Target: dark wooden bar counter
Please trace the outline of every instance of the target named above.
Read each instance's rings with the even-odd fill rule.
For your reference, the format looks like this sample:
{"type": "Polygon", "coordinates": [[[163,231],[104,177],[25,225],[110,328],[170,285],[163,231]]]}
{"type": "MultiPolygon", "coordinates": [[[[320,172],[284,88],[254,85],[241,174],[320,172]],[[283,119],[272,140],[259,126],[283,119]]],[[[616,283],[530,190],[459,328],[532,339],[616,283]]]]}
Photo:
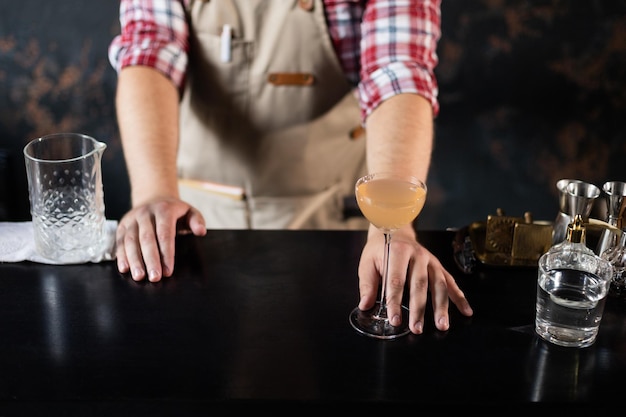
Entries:
{"type": "Polygon", "coordinates": [[[119,274],[113,262],[65,267],[22,262],[0,264],[0,415],[209,415],[211,411],[254,409],[299,409],[392,410],[396,407],[445,411],[447,406],[516,410],[548,406],[573,411],[621,406],[626,390],[626,301],[609,298],[596,344],[586,349],[557,348],[538,339],[534,332],[536,268],[484,268],[470,275],[462,274],[452,259],[453,231],[420,231],[420,240],[433,251],[456,277],[476,311],[472,318],[464,318],[452,307],[451,328],[447,333],[435,330],[429,308],[424,334],[385,342],[359,335],[348,323],[348,314],[358,301],[357,265],[366,234],[352,231],[210,231],[206,237],[179,237],[175,276],[156,284],[135,282],[119,274]]]}

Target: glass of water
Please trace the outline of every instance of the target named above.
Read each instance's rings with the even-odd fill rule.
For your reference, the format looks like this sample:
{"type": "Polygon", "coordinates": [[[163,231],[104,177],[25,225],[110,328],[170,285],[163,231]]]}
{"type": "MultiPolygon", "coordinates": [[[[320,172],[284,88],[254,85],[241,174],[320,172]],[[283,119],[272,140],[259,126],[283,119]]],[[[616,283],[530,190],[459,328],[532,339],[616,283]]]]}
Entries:
{"type": "Polygon", "coordinates": [[[592,253],[570,248],[566,250],[545,253],[539,260],[536,307],[535,331],[540,337],[556,345],[582,348],[593,344],[597,336],[602,317],[607,296],[613,274],[613,267],[609,262],[592,253]]]}

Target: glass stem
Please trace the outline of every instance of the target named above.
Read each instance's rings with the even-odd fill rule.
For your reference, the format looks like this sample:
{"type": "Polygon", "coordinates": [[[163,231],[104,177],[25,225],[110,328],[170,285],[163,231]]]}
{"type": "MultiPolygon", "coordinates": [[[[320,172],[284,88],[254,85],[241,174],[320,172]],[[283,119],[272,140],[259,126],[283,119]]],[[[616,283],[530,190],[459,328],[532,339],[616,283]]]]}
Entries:
{"type": "Polygon", "coordinates": [[[384,235],[385,243],[384,247],[383,268],[382,282],[378,316],[387,319],[387,305],[386,298],[387,284],[389,269],[390,248],[391,240],[391,232],[385,232],[384,235]]]}

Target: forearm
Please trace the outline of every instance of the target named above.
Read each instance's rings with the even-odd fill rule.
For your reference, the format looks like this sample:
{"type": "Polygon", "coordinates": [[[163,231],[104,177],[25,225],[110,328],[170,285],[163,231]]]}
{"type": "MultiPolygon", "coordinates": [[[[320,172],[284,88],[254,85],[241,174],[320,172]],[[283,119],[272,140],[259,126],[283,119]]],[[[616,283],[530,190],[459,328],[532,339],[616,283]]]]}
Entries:
{"type": "Polygon", "coordinates": [[[369,172],[391,171],[402,174],[412,175],[425,182],[428,174],[433,146],[433,117],[431,104],[421,96],[414,94],[400,94],[382,103],[368,118],[366,122],[367,140],[367,164],[369,172]]]}
{"type": "Polygon", "coordinates": [[[119,73],[116,101],[117,117],[131,186],[133,207],[159,197],[178,197],[176,161],[178,142],[178,106],[179,98],[177,89],[168,79],[152,68],[136,66],[126,68],[119,73]]]}
{"type": "MultiPolygon", "coordinates": [[[[369,172],[393,172],[400,174],[413,176],[425,182],[428,174],[433,146],[433,116],[431,104],[420,95],[412,94],[400,94],[382,103],[368,118],[366,122],[367,139],[367,164],[369,172]]],[[[406,231],[412,234],[414,229],[407,226],[406,231]]],[[[376,228],[370,228],[370,233],[376,232],[376,228]]]]}

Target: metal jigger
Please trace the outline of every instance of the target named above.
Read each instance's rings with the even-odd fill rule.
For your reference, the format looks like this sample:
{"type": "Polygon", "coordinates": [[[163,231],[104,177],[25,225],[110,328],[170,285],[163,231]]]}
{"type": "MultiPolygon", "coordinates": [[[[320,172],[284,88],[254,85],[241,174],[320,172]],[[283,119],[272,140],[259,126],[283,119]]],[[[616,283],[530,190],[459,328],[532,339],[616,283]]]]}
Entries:
{"type": "MultiPolygon", "coordinates": [[[[621,230],[626,226],[624,217],[626,214],[626,183],[618,181],[610,181],[603,184],[603,189],[607,205],[607,219],[606,221],[609,225],[621,230]]],[[[596,254],[600,255],[606,250],[618,244],[619,239],[619,235],[609,228],[605,228],[602,233],[596,249],[596,254]]]]}
{"type": "Polygon", "coordinates": [[[580,214],[584,222],[588,221],[595,200],[600,194],[600,189],[593,184],[579,180],[571,179],[561,179],[556,184],[559,194],[559,204],[560,210],[554,223],[552,245],[562,242],[565,238],[567,233],[567,228],[577,214],[580,214]]]}

